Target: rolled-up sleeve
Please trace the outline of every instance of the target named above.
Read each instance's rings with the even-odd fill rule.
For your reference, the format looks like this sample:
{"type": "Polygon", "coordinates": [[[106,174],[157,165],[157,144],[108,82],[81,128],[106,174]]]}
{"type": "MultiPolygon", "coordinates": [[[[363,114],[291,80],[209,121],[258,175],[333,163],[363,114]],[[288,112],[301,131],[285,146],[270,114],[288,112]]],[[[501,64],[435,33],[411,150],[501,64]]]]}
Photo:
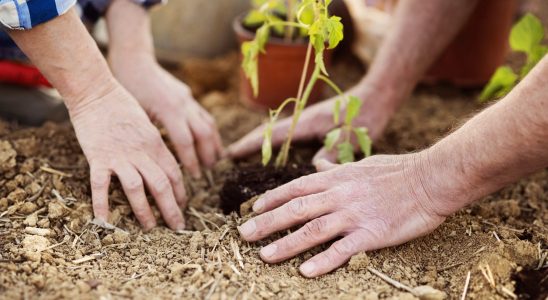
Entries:
{"type": "MultiPolygon", "coordinates": [[[[82,18],[85,23],[95,23],[98,19],[104,15],[108,7],[113,0],[77,0],[82,10],[82,18]]],[[[168,1],[166,0],[130,0],[132,1],[143,6],[143,7],[148,8],[158,4],[162,4],[168,1]]]]}
{"type": "Polygon", "coordinates": [[[39,25],[66,13],[68,10],[76,4],[77,0],[0,0],[0,23],[4,26],[10,29],[14,29],[27,30],[39,25]]]}

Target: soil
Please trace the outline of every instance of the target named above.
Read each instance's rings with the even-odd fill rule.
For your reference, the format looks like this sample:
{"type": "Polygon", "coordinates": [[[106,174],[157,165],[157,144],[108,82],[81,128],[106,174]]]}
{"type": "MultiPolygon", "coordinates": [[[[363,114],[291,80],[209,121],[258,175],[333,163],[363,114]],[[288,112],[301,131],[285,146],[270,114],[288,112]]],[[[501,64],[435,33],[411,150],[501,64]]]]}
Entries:
{"type": "Polygon", "coordinates": [[[311,164],[304,165],[300,165],[296,163],[289,163],[288,166],[277,168],[270,165],[266,167],[260,164],[255,164],[248,166],[241,166],[229,172],[226,176],[226,180],[220,194],[221,208],[225,214],[229,214],[234,211],[240,213],[240,205],[253,197],[258,196],[269,190],[273,189],[299,177],[311,174],[315,172],[315,168],[311,164]]]}
{"type": "MultiPolygon", "coordinates": [[[[185,180],[190,199],[187,213],[187,231],[175,234],[163,225],[144,233],[137,222],[118,182],[113,183],[110,190],[111,214],[109,222],[116,227],[105,228],[94,223],[90,195],[88,166],[70,125],[49,123],[39,128],[26,128],[0,121],[0,299],[73,299],[162,299],[166,298],[247,299],[279,298],[284,299],[417,299],[414,294],[394,287],[375,274],[375,270],[422,292],[422,299],[461,298],[468,273],[470,278],[467,294],[468,299],[507,299],[513,294],[540,299],[545,296],[548,244],[548,170],[542,170],[507,187],[458,212],[431,234],[403,245],[357,255],[347,264],[333,272],[315,279],[307,279],[299,275],[297,266],[329,245],[320,246],[280,264],[265,264],[260,259],[258,249],[282,235],[278,234],[258,243],[248,243],[240,240],[236,227],[250,217],[223,213],[220,198],[224,183],[231,180],[231,170],[259,163],[258,155],[241,162],[221,161],[201,180],[185,180]]],[[[384,139],[376,144],[376,153],[405,153],[422,149],[440,139],[482,107],[475,100],[479,91],[463,91],[445,87],[422,87],[416,91],[390,124],[384,139]]],[[[186,61],[176,74],[190,84],[199,100],[216,118],[226,145],[234,141],[263,121],[264,114],[253,112],[239,104],[237,92],[237,53],[215,60],[186,61]]],[[[336,64],[330,73],[343,88],[348,88],[358,80],[364,71],[353,62],[336,64]]],[[[292,152],[294,156],[310,161],[315,149],[302,148],[292,152]]],[[[533,1],[543,8],[539,15],[548,16],[546,5],[533,1]]]]}

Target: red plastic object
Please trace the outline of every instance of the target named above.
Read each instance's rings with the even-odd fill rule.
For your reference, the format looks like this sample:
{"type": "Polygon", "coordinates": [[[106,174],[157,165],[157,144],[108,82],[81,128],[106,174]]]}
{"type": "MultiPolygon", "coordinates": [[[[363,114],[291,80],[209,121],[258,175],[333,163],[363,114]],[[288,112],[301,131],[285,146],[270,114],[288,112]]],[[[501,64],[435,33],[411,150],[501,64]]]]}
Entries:
{"type": "Polygon", "coordinates": [[[18,63],[10,61],[0,61],[0,83],[6,83],[19,85],[31,87],[46,87],[51,88],[52,86],[36,67],[18,63]]]}

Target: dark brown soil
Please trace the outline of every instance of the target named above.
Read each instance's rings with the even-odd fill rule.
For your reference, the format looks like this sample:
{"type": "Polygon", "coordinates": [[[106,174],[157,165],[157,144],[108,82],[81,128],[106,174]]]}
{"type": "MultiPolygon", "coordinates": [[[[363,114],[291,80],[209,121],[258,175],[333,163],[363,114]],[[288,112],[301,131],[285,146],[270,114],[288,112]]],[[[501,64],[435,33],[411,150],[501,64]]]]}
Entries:
{"type": "Polygon", "coordinates": [[[227,175],[226,181],[220,194],[221,204],[221,208],[225,214],[229,214],[234,211],[239,212],[242,203],[269,190],[275,188],[302,176],[311,174],[315,172],[315,168],[311,165],[298,165],[293,162],[284,167],[277,168],[270,165],[266,167],[256,164],[238,167],[227,175]]]}
{"type": "Polygon", "coordinates": [[[523,270],[515,274],[513,278],[516,282],[516,293],[520,299],[548,299],[548,268],[539,270],[531,269],[523,270]]]}

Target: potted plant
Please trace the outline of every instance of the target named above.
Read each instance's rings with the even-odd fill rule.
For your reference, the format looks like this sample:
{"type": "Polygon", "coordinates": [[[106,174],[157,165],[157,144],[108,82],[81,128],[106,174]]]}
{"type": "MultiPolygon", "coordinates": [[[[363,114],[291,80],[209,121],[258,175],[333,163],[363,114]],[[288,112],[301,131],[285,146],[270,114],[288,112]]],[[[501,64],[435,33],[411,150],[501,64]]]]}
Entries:
{"type": "MultiPolygon", "coordinates": [[[[344,94],[336,84],[330,80],[325,62],[325,52],[336,47],[344,37],[341,18],[336,16],[330,16],[328,8],[332,0],[303,0],[301,1],[288,1],[288,10],[291,5],[295,5],[295,12],[294,21],[288,21],[267,15],[263,20],[262,24],[256,31],[255,38],[242,44],[242,68],[245,75],[250,81],[251,89],[256,92],[263,88],[260,84],[258,67],[261,53],[268,51],[266,47],[272,29],[279,26],[291,27],[302,36],[307,37],[306,55],[303,60],[304,64],[298,81],[296,94],[290,96],[281,102],[279,106],[270,110],[268,123],[265,128],[262,149],[262,163],[266,168],[259,169],[255,167],[251,170],[244,170],[232,180],[228,180],[223,189],[221,196],[226,207],[234,208],[239,207],[233,202],[242,202],[269,189],[302,175],[304,171],[296,165],[288,165],[290,149],[294,132],[302,112],[310,99],[313,91],[319,82],[323,82],[333,89],[339,96],[333,108],[334,129],[328,133],[324,141],[325,147],[337,151],[339,163],[345,163],[354,161],[354,147],[351,141],[354,137],[365,157],[371,155],[371,148],[372,142],[365,127],[353,127],[353,121],[359,114],[362,103],[358,98],[350,95],[344,94]],[[287,133],[286,138],[275,160],[273,167],[269,165],[273,156],[273,152],[271,140],[273,126],[284,109],[289,105],[293,105],[292,123],[287,133]],[[268,176],[281,179],[279,181],[267,180],[268,176]]],[[[277,0],[261,1],[265,5],[280,5],[279,9],[284,9],[285,2],[277,0]]]]}
{"type": "Polygon", "coordinates": [[[526,58],[525,63],[521,68],[518,75],[508,66],[501,66],[496,70],[488,83],[484,88],[479,98],[480,102],[485,102],[497,98],[502,98],[512,90],[519,80],[523,79],[533,68],[548,52],[548,45],[543,43],[545,37],[544,28],[540,20],[532,14],[525,14],[512,28],[509,39],[509,43],[512,50],[524,54],[526,58]]]}
{"type": "MultiPolygon", "coordinates": [[[[248,48],[249,42],[255,39],[258,33],[264,37],[268,36],[267,41],[258,56],[257,63],[257,77],[249,78],[243,69],[240,74],[240,94],[242,100],[246,105],[259,109],[270,109],[278,107],[284,100],[297,94],[302,71],[307,52],[307,35],[302,29],[287,24],[295,24],[301,0],[251,0],[252,8],[249,12],[236,18],[233,23],[233,27],[241,47],[246,51],[253,50],[248,48]],[[269,23],[268,32],[259,32],[265,23],[269,23]]],[[[323,84],[319,83],[311,92],[309,103],[315,102],[321,99],[323,84]]],[[[325,65],[330,65],[331,59],[331,53],[327,51],[323,53],[325,65]]],[[[310,64],[306,75],[310,76],[313,70],[310,64]]],[[[310,16],[305,16],[301,14],[301,18],[310,18],[310,16]]],[[[244,53],[240,58],[248,57],[244,53]]]]}

